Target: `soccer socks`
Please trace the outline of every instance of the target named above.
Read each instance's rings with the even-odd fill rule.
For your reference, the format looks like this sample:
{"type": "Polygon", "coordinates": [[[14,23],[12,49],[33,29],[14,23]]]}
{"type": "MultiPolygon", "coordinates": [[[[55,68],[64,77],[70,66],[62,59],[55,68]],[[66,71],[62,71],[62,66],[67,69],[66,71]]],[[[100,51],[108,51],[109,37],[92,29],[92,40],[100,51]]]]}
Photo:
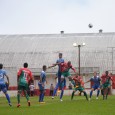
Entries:
{"type": "Polygon", "coordinates": [[[44,93],[42,93],[41,98],[42,103],[44,99],[44,93]]]}
{"type": "Polygon", "coordinates": [[[18,105],[20,102],[20,94],[17,94],[18,105]]]}
{"type": "Polygon", "coordinates": [[[66,87],[66,80],[64,78],[64,87],[66,87]]]}
{"type": "Polygon", "coordinates": [[[71,80],[71,82],[75,87],[75,83],[74,80],[71,80]]]}
{"type": "Polygon", "coordinates": [[[100,90],[97,90],[97,98],[99,96],[100,90]]]}
{"type": "Polygon", "coordinates": [[[88,97],[86,92],[84,92],[84,96],[86,97],[86,100],[88,100],[88,97]]]}
{"type": "Polygon", "coordinates": [[[106,99],[107,99],[110,89],[109,87],[106,94],[106,99]]]}
{"type": "Polygon", "coordinates": [[[42,98],[42,93],[40,93],[39,98],[39,102],[41,102],[42,98]]]}
{"type": "Polygon", "coordinates": [[[57,91],[57,89],[54,89],[53,95],[54,97],[57,91]]]}
{"type": "Polygon", "coordinates": [[[29,96],[25,90],[25,95],[28,102],[29,100],[29,96]]]}
{"type": "Polygon", "coordinates": [[[62,89],[61,92],[60,98],[61,100],[64,92],[64,89],[62,89]]]}
{"type": "Polygon", "coordinates": [[[74,92],[73,90],[71,97],[71,101],[72,100],[74,96],[74,92]]]}
{"type": "MultiPolygon", "coordinates": [[[[92,97],[93,91],[91,91],[90,94],[90,99],[92,97]]],[[[84,93],[84,95],[85,95],[85,94],[84,93]]]]}
{"type": "Polygon", "coordinates": [[[104,88],[103,90],[102,88],[101,93],[103,96],[103,101],[104,99],[104,88]]]}
{"type": "Polygon", "coordinates": [[[12,103],[10,102],[10,98],[8,94],[6,92],[5,96],[6,94],[6,98],[8,101],[8,103],[12,103]]]}
{"type": "Polygon", "coordinates": [[[54,97],[56,93],[59,85],[58,86],[58,82],[54,90],[53,95],[54,97]]]}

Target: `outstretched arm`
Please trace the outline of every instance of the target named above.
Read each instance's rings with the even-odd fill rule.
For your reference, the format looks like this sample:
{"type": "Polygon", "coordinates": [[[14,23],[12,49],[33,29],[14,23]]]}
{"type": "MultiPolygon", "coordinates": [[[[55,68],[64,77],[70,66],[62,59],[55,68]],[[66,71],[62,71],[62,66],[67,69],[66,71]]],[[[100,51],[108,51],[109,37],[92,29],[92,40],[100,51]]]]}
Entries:
{"type": "Polygon", "coordinates": [[[49,68],[51,68],[61,64],[62,63],[64,62],[60,62],[60,63],[51,64],[53,65],[48,67],[49,68]]]}
{"type": "Polygon", "coordinates": [[[73,67],[70,68],[76,73],[76,69],[73,67]]]}
{"type": "Polygon", "coordinates": [[[90,80],[89,80],[84,83],[86,83],[90,82],[90,80]]]}
{"type": "Polygon", "coordinates": [[[57,66],[55,65],[60,65],[57,63],[56,64],[52,64],[52,66],[47,67],[50,68],[57,66]]]}

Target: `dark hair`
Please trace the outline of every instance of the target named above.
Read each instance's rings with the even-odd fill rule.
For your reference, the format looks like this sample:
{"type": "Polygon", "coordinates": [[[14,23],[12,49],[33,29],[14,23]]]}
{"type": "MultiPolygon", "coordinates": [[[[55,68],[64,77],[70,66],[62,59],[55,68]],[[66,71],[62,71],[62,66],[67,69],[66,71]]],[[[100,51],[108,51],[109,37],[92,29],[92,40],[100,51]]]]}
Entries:
{"type": "Polygon", "coordinates": [[[59,53],[59,55],[62,55],[62,53],[59,53]]]}
{"type": "Polygon", "coordinates": [[[68,63],[71,63],[71,61],[68,61],[68,63]]]}
{"type": "Polygon", "coordinates": [[[104,72],[107,74],[110,72],[106,71],[104,72]]]}
{"type": "Polygon", "coordinates": [[[3,67],[3,64],[0,64],[0,69],[4,68],[3,67]]]}
{"type": "Polygon", "coordinates": [[[46,69],[46,65],[43,65],[43,70],[46,69]]]}
{"type": "Polygon", "coordinates": [[[24,68],[27,68],[28,67],[28,63],[24,63],[23,67],[24,65],[24,68]]]}

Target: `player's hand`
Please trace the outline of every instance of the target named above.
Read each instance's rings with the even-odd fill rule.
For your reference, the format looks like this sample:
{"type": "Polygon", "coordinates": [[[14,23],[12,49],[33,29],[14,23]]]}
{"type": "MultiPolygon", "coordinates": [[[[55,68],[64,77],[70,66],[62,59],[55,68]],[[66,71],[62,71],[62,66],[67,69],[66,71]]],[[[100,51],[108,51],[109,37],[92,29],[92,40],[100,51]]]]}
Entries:
{"type": "Polygon", "coordinates": [[[4,83],[7,84],[9,86],[10,83],[8,82],[4,83]]]}
{"type": "Polygon", "coordinates": [[[44,84],[42,84],[42,87],[44,87],[44,84]]]}
{"type": "Polygon", "coordinates": [[[50,69],[52,67],[50,66],[46,69],[50,69]]]}

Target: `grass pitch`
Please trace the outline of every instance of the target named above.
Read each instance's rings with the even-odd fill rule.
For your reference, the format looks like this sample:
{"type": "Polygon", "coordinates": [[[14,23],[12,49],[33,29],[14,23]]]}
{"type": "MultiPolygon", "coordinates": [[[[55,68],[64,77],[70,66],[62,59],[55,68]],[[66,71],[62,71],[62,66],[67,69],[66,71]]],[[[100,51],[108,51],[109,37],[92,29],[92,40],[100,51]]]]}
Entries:
{"type": "Polygon", "coordinates": [[[28,107],[27,104],[25,97],[21,97],[21,105],[18,109],[16,106],[17,105],[17,101],[16,97],[12,97],[11,99],[12,103],[12,107],[9,106],[5,97],[0,97],[0,115],[115,115],[115,96],[110,96],[109,95],[108,100],[102,100],[102,99],[101,95],[97,101],[95,96],[93,96],[91,101],[86,101],[84,96],[74,96],[74,98],[71,102],[70,96],[64,96],[63,98],[63,102],[60,102],[59,97],[54,97],[56,98],[52,100],[51,97],[46,96],[44,100],[47,103],[43,104],[39,104],[38,101],[38,97],[30,97],[31,105],[32,106],[28,107]]]}

